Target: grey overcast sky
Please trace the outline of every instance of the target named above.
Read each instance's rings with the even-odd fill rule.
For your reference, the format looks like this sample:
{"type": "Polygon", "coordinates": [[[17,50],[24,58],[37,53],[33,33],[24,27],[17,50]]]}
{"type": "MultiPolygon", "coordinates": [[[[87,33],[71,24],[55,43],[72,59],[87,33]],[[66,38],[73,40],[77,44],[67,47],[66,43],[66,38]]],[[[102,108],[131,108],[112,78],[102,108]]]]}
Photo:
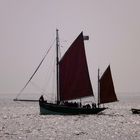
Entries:
{"type": "Polygon", "coordinates": [[[25,84],[41,60],[45,52],[50,46],[55,36],[55,31],[57,27],[59,30],[60,40],[62,46],[68,46],[77,36],[82,30],[85,35],[89,35],[90,40],[85,42],[86,47],[86,51],[91,79],[93,85],[93,89],[96,90],[97,80],[97,70],[99,66],[102,74],[108,64],[110,64],[114,81],[116,91],[119,95],[122,92],[140,92],[140,81],[139,83],[140,75],[140,0],[68,0],[0,0],[0,93],[17,93],[25,84]]]}

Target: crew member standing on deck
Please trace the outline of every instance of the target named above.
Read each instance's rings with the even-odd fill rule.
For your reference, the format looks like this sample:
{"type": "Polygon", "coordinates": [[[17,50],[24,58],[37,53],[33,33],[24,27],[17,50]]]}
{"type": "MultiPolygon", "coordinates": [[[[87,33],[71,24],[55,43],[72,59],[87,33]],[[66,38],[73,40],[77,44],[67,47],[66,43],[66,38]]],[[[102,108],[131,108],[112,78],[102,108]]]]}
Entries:
{"type": "Polygon", "coordinates": [[[44,98],[42,94],[41,97],[40,96],[39,101],[44,102],[44,98]]]}

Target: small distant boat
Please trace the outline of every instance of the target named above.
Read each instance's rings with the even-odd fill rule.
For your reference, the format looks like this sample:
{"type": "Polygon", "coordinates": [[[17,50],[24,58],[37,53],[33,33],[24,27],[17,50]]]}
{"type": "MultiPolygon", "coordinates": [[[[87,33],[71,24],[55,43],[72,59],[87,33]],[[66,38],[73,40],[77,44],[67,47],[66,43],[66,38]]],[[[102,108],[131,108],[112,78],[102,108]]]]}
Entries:
{"type": "Polygon", "coordinates": [[[131,110],[133,114],[140,114],[140,109],[138,109],[132,108],[131,110]]]}
{"type": "MultiPolygon", "coordinates": [[[[112,78],[110,66],[110,64],[100,78],[100,73],[98,68],[98,101],[96,105],[93,101],[91,105],[87,104],[88,105],[82,105],[81,100],[86,97],[92,97],[94,96],[92,87],[89,74],[86,56],[84,44],[84,40],[88,40],[88,36],[83,36],[83,32],[80,33],[78,37],[77,37],[63,56],[62,58],[59,58],[59,50],[60,50],[58,30],[56,30],[56,85],[57,89],[56,94],[56,101],[53,103],[47,102],[42,95],[39,99],[40,114],[43,115],[51,114],[54,115],[65,115],[86,114],[97,114],[106,109],[106,107],[101,107],[101,104],[118,101],[116,95],[112,78]],[[76,100],[80,98],[80,102],[71,102],[74,100],[78,101],[76,100]]],[[[44,59],[43,57],[43,59],[23,89],[24,89],[31,80],[42,63],[44,59]]],[[[15,99],[18,100],[20,99],[15,99]]]]}

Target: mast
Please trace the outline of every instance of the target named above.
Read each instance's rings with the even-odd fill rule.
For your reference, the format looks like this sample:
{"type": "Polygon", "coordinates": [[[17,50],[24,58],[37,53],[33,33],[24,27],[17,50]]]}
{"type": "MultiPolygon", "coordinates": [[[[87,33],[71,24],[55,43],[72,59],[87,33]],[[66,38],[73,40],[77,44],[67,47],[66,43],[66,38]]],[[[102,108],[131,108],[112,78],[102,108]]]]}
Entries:
{"type": "Polygon", "coordinates": [[[60,90],[59,85],[59,38],[58,29],[56,29],[56,79],[57,93],[57,102],[61,101],[60,100],[60,93],[59,90],[60,92],[59,88],[60,90]]]}
{"type": "Polygon", "coordinates": [[[100,74],[99,76],[100,71],[98,67],[98,108],[100,104],[100,74]]]}

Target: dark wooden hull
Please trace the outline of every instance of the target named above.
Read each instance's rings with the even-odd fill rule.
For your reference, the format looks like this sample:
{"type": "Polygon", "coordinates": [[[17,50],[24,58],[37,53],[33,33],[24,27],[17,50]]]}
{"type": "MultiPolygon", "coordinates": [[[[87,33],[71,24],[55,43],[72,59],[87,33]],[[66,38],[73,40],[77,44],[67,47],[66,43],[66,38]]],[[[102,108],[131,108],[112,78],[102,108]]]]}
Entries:
{"type": "Polygon", "coordinates": [[[140,109],[136,109],[132,108],[131,110],[133,114],[140,114],[140,109]]]}
{"type": "Polygon", "coordinates": [[[43,102],[39,102],[40,110],[40,114],[43,115],[71,115],[86,114],[97,114],[102,111],[106,109],[107,108],[86,108],[72,107],[61,105],[49,103],[43,102]]]}

